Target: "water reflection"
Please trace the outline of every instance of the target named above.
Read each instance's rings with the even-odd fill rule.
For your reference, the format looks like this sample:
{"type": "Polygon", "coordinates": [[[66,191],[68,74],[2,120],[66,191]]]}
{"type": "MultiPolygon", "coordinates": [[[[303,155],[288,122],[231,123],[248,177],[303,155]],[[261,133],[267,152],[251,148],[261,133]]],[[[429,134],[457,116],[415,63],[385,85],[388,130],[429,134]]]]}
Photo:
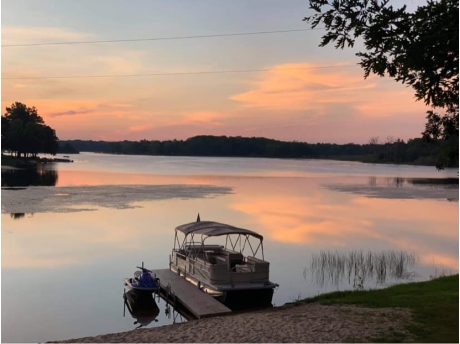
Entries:
{"type": "Polygon", "coordinates": [[[336,191],[351,193],[365,196],[371,198],[407,199],[441,199],[458,202],[459,178],[453,178],[438,179],[432,178],[409,178],[393,177],[377,178],[372,176],[368,178],[367,184],[362,183],[330,184],[325,185],[326,188],[336,191]]]}
{"type": "Polygon", "coordinates": [[[166,303],[165,314],[168,319],[172,320],[173,324],[176,323],[181,323],[196,319],[196,318],[185,310],[176,309],[176,308],[172,306],[168,303],[166,303]]]}
{"type": "MultiPolygon", "coordinates": [[[[120,170],[128,169],[131,174],[103,170],[103,164],[64,164],[59,166],[59,179],[56,186],[33,186],[17,190],[2,190],[2,288],[6,295],[22,294],[21,298],[2,299],[6,316],[2,320],[2,340],[6,342],[27,342],[55,340],[131,330],[143,324],[126,312],[126,319],[121,316],[122,289],[118,287],[121,271],[131,271],[132,265],[148,257],[148,265],[156,269],[166,268],[173,241],[173,230],[178,224],[189,222],[199,212],[208,219],[236,224],[263,234],[272,279],[280,282],[280,288],[275,293],[273,301],[278,306],[291,301],[294,294],[309,297],[336,289],[332,286],[318,287],[307,269],[307,282],[302,277],[302,268],[310,266],[311,252],[369,249],[375,252],[388,249],[417,251],[420,259],[414,280],[428,279],[432,275],[458,271],[458,204],[447,203],[445,189],[406,181],[401,187],[389,187],[383,176],[399,174],[405,177],[418,176],[422,173],[400,173],[400,168],[374,167],[382,171],[373,181],[367,176],[312,175],[305,177],[268,177],[246,176],[245,169],[237,176],[211,176],[214,167],[221,160],[209,159],[205,175],[162,176],[151,174],[145,165],[132,165],[119,157],[113,157],[120,166],[120,170]],[[372,182],[376,189],[396,190],[395,198],[372,197],[325,188],[324,184],[359,185],[369,190],[372,182]],[[29,286],[21,282],[25,274],[33,279],[37,290],[49,290],[39,298],[28,292],[29,286]],[[25,216],[16,222],[9,214],[34,212],[34,217],[25,216]],[[426,196],[437,188],[439,197],[418,197],[418,189],[423,189],[426,196]],[[218,188],[189,190],[188,186],[212,185],[218,188]]],[[[147,327],[162,326],[183,320],[183,315],[161,299],[157,303],[160,313],[147,327]]],[[[353,289],[354,278],[345,272],[340,289],[353,289]]],[[[171,158],[184,174],[190,172],[186,165],[178,165],[183,158],[171,158]]],[[[270,160],[275,171],[287,162],[270,160]]],[[[458,183],[447,193],[458,195],[458,183]]],[[[369,286],[375,278],[365,278],[365,288],[369,286]]],[[[227,164],[235,165],[235,160],[227,159],[227,164]]],[[[387,269],[386,280],[390,281],[391,276],[387,269]]],[[[260,160],[247,160],[255,165],[260,160]]]]}
{"type": "Polygon", "coordinates": [[[371,187],[375,187],[382,184],[386,186],[393,187],[402,187],[405,185],[426,185],[436,187],[436,186],[458,188],[459,182],[459,178],[445,178],[441,179],[433,178],[411,178],[391,177],[382,178],[383,183],[378,182],[377,177],[371,176],[368,180],[368,185],[371,187]]]}
{"type": "MultiPolygon", "coordinates": [[[[366,252],[353,250],[347,253],[343,252],[337,252],[323,251],[312,255],[310,270],[314,281],[322,287],[329,283],[337,287],[345,281],[355,289],[362,290],[366,281],[375,279],[377,286],[384,285],[388,279],[398,280],[405,279],[409,279],[414,276],[414,272],[408,270],[414,267],[419,260],[417,255],[412,252],[388,250],[376,253],[371,251],[366,252]]],[[[304,277],[306,280],[306,268],[304,271],[304,277]]]]}
{"type": "MultiPolygon", "coordinates": [[[[160,310],[154,298],[152,293],[139,292],[135,290],[130,290],[127,292],[125,292],[123,296],[124,300],[124,305],[128,310],[131,316],[137,320],[133,323],[138,326],[135,328],[145,327],[154,321],[158,322],[157,318],[160,313],[160,310]]],[[[125,317],[125,311],[124,314],[125,317]]]]}
{"type": "MultiPolygon", "coordinates": [[[[17,220],[25,217],[25,213],[11,213],[10,215],[10,219],[11,218],[15,220],[17,220]]],[[[33,213],[29,214],[32,215],[33,215],[33,213]]]]}
{"type": "Polygon", "coordinates": [[[404,183],[411,181],[409,179],[407,180],[403,178],[397,177],[393,178],[385,178],[386,185],[389,186],[397,187],[401,187],[405,184],[404,183]]]}
{"type": "Polygon", "coordinates": [[[158,305],[160,304],[160,296],[164,301],[165,306],[164,311],[165,316],[174,323],[181,323],[197,319],[185,309],[183,309],[174,307],[167,298],[163,295],[141,292],[134,290],[130,290],[123,293],[124,305],[123,316],[126,317],[126,307],[131,315],[135,320],[133,324],[137,325],[136,329],[149,326],[152,322],[157,322],[160,315],[160,309],[158,305]]]}
{"type": "Polygon", "coordinates": [[[368,185],[371,187],[375,187],[377,184],[377,178],[373,176],[371,176],[370,178],[369,176],[368,185]]]}
{"type": "Polygon", "coordinates": [[[58,171],[52,170],[44,169],[42,165],[38,165],[37,168],[21,169],[10,169],[2,168],[1,177],[1,184],[2,188],[7,187],[16,187],[39,186],[55,186],[58,180],[58,171]]]}
{"type": "Polygon", "coordinates": [[[459,179],[457,178],[445,178],[441,179],[431,178],[410,178],[412,179],[407,179],[408,182],[415,185],[429,185],[433,186],[440,185],[449,185],[453,186],[457,185],[458,188],[459,183],[459,179]]]}

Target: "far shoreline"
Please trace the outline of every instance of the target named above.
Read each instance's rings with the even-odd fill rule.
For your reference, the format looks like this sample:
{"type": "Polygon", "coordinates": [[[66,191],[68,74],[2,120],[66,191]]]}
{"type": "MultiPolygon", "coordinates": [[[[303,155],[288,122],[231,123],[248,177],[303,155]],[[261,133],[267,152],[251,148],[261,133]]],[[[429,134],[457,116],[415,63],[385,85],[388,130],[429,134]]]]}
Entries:
{"type": "MultiPolygon", "coordinates": [[[[237,156],[207,155],[168,155],[136,154],[113,153],[107,152],[82,151],[77,153],[67,153],[71,154],[89,153],[96,154],[104,154],[118,156],[132,156],[155,157],[182,157],[191,158],[195,157],[202,158],[227,158],[231,159],[233,158],[244,159],[248,158],[261,159],[290,160],[295,160],[299,161],[310,160],[334,161],[341,162],[350,162],[375,165],[415,166],[430,167],[437,169],[435,165],[427,163],[401,162],[377,161],[369,161],[358,156],[352,158],[350,157],[342,157],[338,156],[330,157],[277,157],[255,156],[237,156]]],[[[41,158],[37,157],[33,158],[20,158],[2,155],[2,168],[6,166],[15,167],[22,165],[21,167],[32,167],[42,163],[67,162],[74,162],[73,160],[64,158],[41,158]],[[4,157],[8,158],[7,162],[4,162],[4,157]]],[[[444,169],[455,169],[460,167],[458,166],[450,166],[444,169]]]]}
{"type": "Polygon", "coordinates": [[[12,170],[36,167],[40,164],[53,163],[59,162],[70,163],[74,161],[67,158],[50,158],[30,157],[25,158],[23,157],[17,157],[1,154],[1,163],[2,169],[8,169],[12,170]]]}

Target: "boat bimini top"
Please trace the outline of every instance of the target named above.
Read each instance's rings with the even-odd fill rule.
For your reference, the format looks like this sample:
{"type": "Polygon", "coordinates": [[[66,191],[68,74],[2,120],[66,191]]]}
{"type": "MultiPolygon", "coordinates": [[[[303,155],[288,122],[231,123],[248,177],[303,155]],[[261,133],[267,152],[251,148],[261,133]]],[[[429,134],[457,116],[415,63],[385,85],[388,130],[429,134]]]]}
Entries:
{"type": "Polygon", "coordinates": [[[235,251],[239,242],[240,253],[245,249],[247,244],[255,257],[259,249],[261,249],[262,260],[263,258],[263,236],[253,231],[217,222],[209,221],[197,221],[176,227],[175,232],[174,250],[177,244],[178,248],[186,250],[187,247],[194,246],[196,247],[200,245],[203,250],[205,249],[204,243],[209,237],[226,236],[226,241],[225,248],[230,248],[235,251]],[[255,250],[253,248],[249,240],[250,236],[258,239],[259,243],[255,250]],[[182,243],[180,244],[177,233],[182,232],[185,236],[182,243]],[[201,242],[195,242],[194,239],[195,235],[201,235],[201,242]],[[237,239],[232,240],[232,236],[237,239]]]}

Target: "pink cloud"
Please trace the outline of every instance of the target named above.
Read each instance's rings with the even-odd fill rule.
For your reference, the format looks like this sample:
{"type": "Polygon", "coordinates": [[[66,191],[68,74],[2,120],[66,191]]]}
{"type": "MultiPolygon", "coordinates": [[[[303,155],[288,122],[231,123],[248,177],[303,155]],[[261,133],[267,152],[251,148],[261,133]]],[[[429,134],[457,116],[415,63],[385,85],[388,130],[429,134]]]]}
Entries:
{"type": "Polygon", "coordinates": [[[274,66],[269,72],[262,75],[255,81],[249,82],[249,90],[230,96],[231,100],[238,102],[243,108],[250,109],[255,108],[284,111],[314,110],[318,114],[326,114],[325,104],[347,103],[355,109],[357,114],[363,114],[374,117],[387,116],[402,109],[413,112],[420,111],[426,111],[426,107],[423,103],[415,102],[412,90],[388,78],[370,77],[364,80],[362,70],[358,68],[328,69],[292,69],[296,68],[310,68],[315,66],[305,63],[285,64],[274,66]]]}
{"type": "MultiPolygon", "coordinates": [[[[2,90],[3,108],[17,100],[25,102],[29,106],[36,106],[47,124],[55,128],[60,138],[65,139],[137,140],[142,139],[155,140],[184,139],[197,135],[260,136],[289,141],[296,140],[308,142],[365,143],[373,136],[385,137],[389,135],[404,139],[416,137],[423,131],[426,109],[422,103],[415,102],[411,89],[399,84],[388,78],[371,77],[364,81],[361,68],[315,69],[291,69],[315,67],[307,63],[290,63],[276,65],[267,73],[245,75],[246,82],[221,80],[222,88],[200,84],[199,91],[192,93],[185,86],[179,89],[172,78],[166,79],[161,87],[150,84],[149,79],[123,79],[107,82],[107,79],[81,80],[51,80],[15,82],[6,79],[2,90]],[[20,88],[13,86],[23,84],[28,87],[20,88]]],[[[108,57],[96,61],[97,75],[105,64],[104,71],[135,72],[142,67],[143,54],[127,52],[122,59],[108,57]]],[[[189,87],[199,80],[191,78],[186,80],[189,87]]]]}
{"type": "Polygon", "coordinates": [[[172,121],[168,124],[173,125],[195,125],[197,124],[209,126],[221,126],[222,124],[221,120],[227,117],[224,113],[211,111],[197,111],[195,112],[186,113],[182,115],[182,119],[176,121],[172,121]]]}
{"type": "Polygon", "coordinates": [[[127,129],[131,132],[139,132],[146,131],[152,128],[152,126],[144,125],[138,125],[136,126],[132,126],[127,129]]]}

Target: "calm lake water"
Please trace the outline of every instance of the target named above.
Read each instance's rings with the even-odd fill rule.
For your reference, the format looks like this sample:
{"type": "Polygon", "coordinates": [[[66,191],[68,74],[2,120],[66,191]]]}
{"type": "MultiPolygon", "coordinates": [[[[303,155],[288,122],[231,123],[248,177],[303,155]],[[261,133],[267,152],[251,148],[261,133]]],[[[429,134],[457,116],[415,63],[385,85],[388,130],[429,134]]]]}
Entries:
{"type": "MultiPolygon", "coordinates": [[[[409,266],[402,280],[388,276],[383,282],[369,277],[364,282],[364,288],[378,288],[396,283],[429,279],[434,275],[458,273],[458,210],[458,168],[439,172],[431,167],[384,165],[318,160],[127,156],[83,153],[71,156],[75,163],[49,164],[42,170],[30,172],[2,169],[2,342],[38,342],[73,338],[131,330],[138,326],[128,312],[123,316],[123,278],[131,276],[141,262],[151,269],[167,268],[176,226],[194,221],[199,213],[202,220],[217,221],[256,231],[263,235],[265,257],[270,263],[271,280],[281,286],[274,293],[274,306],[334,290],[354,289],[356,285],[346,277],[332,283],[319,283],[311,264],[314,256],[324,252],[334,253],[403,251],[417,256],[417,262],[409,266]]],[[[166,304],[161,300],[158,304],[160,311],[157,322],[152,321],[147,327],[160,326],[183,320],[171,310],[168,316],[166,304]]]]}

